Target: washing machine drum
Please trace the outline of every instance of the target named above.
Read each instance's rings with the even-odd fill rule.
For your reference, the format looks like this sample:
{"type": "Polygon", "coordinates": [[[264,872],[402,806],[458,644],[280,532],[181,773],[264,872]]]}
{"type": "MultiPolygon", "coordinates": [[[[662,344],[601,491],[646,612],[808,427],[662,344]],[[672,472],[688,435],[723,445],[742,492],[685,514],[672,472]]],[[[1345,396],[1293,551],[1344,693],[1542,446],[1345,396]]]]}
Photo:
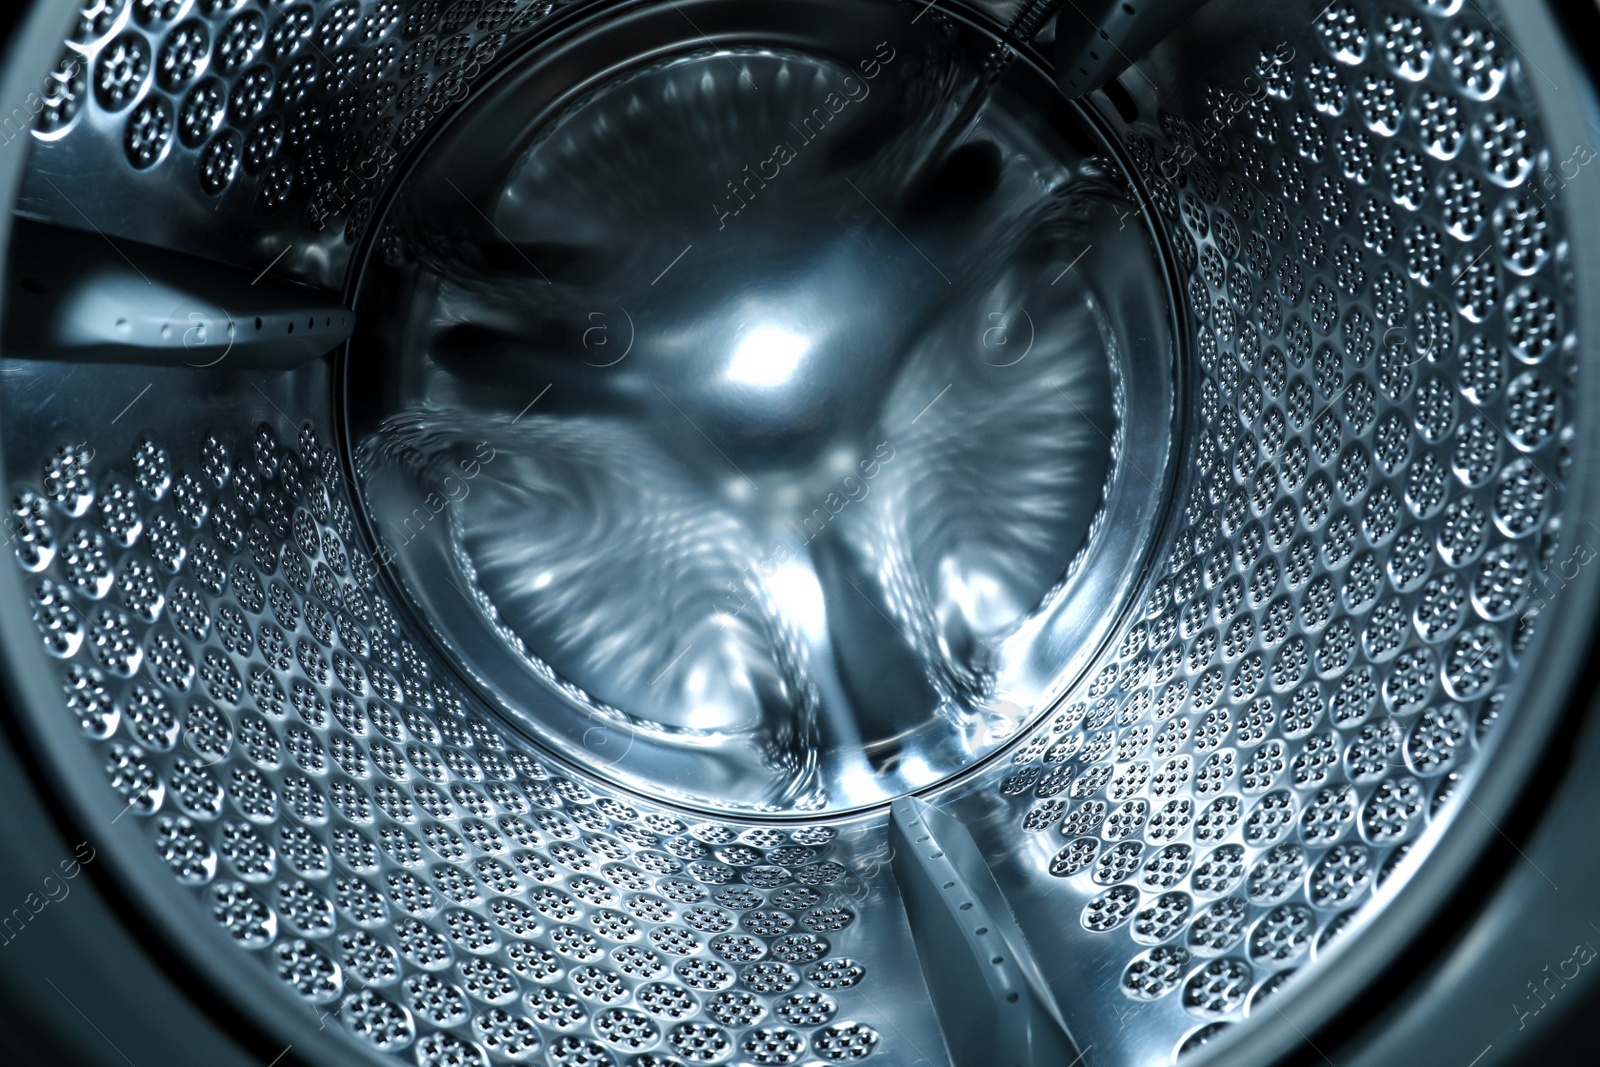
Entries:
{"type": "Polygon", "coordinates": [[[1600,882],[1585,851],[1584,680],[1593,627],[1600,250],[1589,78],[1573,47],[1596,13],[1449,0],[1094,5],[708,0],[87,0],[17,11],[6,45],[0,471],[8,513],[0,595],[6,703],[0,980],[29,1050],[78,1062],[607,1065],[848,1063],[1122,1067],[1201,1062],[1498,1062],[1582,972],[1583,903],[1600,882]],[[1468,964],[1493,950],[1527,963],[1496,987],[1468,964]]]}

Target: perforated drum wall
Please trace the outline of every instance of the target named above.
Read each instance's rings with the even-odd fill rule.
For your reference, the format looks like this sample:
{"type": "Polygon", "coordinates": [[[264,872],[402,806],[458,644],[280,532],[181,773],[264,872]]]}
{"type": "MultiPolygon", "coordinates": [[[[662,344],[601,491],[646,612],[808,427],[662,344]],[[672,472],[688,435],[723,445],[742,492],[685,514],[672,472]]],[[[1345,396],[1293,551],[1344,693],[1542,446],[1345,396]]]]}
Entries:
{"type": "MultiPolygon", "coordinates": [[[[1172,451],[1146,481],[1161,511],[1127,553],[1152,560],[1078,670],[969,766],[920,792],[971,829],[1086,1064],[1160,1064],[1249,1022],[1287,984],[1313,983],[1341,935],[1358,937],[1422,867],[1524,709],[1529,672],[1571,670],[1545,659],[1540,610],[1592,560],[1594,528],[1568,508],[1568,486],[1594,480],[1579,446],[1585,364],[1564,186],[1595,154],[1549,140],[1538,111],[1534,68],[1488,5],[1436,1],[1259,7],[1218,0],[1122,77],[1119,99],[1085,98],[1082,120],[1126,203],[1121,221],[1150,235],[1174,306],[1170,426],[1119,428],[1109,467],[1135,482],[1125,434],[1172,435],[1172,451]]],[[[7,352],[0,406],[14,575],[51,672],[14,710],[50,760],[76,746],[61,789],[107,820],[111,862],[169,874],[157,930],[205,924],[186,951],[242,972],[240,996],[277,996],[330,1049],[375,1062],[613,1064],[949,1061],[895,873],[887,808],[739,819],[640,794],[638,784],[541,748],[417,617],[350,452],[344,348],[316,361],[225,360],[264,320],[203,295],[176,291],[151,321],[179,357],[98,361],[7,352]]],[[[90,229],[321,289],[268,326],[343,341],[336,322],[381,218],[421,149],[469,95],[603,7],[438,0],[275,4],[91,0],[42,93],[19,210],[39,223],[90,229]]],[[[56,276],[12,257],[17,286],[49,288],[56,276]]],[[[630,744],[627,725],[596,719],[608,742],[630,744]]]]}

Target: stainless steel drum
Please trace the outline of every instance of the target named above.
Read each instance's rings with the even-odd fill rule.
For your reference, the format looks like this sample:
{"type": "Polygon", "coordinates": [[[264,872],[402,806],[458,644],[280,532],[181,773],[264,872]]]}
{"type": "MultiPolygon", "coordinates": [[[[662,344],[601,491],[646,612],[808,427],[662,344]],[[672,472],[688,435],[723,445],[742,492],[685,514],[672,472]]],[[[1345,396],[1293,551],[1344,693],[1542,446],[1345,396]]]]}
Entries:
{"type": "Polygon", "coordinates": [[[3,73],[6,268],[0,372],[0,468],[8,510],[0,615],[6,689],[0,986],[39,1061],[217,1063],[1038,1065],[1512,1063],[1581,991],[1600,861],[1584,839],[1599,791],[1584,672],[1593,644],[1600,251],[1594,90],[1574,41],[1600,25],[1596,12],[1457,0],[1055,5],[874,0],[334,0],[91,0],[18,12],[3,73]]]}

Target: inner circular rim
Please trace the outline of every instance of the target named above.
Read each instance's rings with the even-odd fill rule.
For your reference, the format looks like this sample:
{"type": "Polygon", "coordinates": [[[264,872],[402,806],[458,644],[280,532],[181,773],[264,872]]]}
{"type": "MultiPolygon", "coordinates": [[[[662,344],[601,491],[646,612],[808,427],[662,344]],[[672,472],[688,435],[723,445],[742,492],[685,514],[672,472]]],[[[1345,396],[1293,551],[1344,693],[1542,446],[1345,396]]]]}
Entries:
{"type": "MultiPolygon", "coordinates": [[[[1543,676],[1532,688],[1537,689],[1543,693],[1561,693],[1565,687],[1566,677],[1556,678],[1557,672],[1550,672],[1543,676]]],[[[1563,628],[1562,638],[1558,641],[1542,641],[1541,648],[1547,645],[1558,646],[1562,649],[1574,644],[1574,640],[1580,646],[1586,632],[1581,632],[1582,628],[1575,625],[1569,629],[1563,628]]],[[[1502,789],[1494,790],[1494,795],[1500,795],[1507,792],[1506,786],[1507,782],[1501,779],[1514,779],[1515,774],[1505,773],[1501,773],[1501,767],[1502,763],[1507,763],[1507,760],[1498,760],[1496,763],[1496,775],[1490,784],[1501,785],[1502,789]]],[[[1542,740],[1542,731],[1518,731],[1517,735],[1518,747],[1525,747],[1542,740]]],[[[1403,923],[1399,922],[1388,906],[1382,909],[1382,919],[1386,924],[1385,929],[1402,929],[1403,934],[1403,923]]],[[[38,656],[37,648],[28,648],[19,641],[7,641],[12,645],[16,646],[18,661],[29,661],[30,657],[25,654],[30,652],[34,653],[34,658],[38,656]]],[[[130,854],[122,857],[126,862],[127,869],[133,869],[140,866],[138,861],[149,861],[149,856],[144,856],[144,854],[130,854]]],[[[1569,617],[1577,622],[1585,622],[1588,620],[1583,617],[1585,613],[1575,608],[1571,611],[1567,611],[1563,613],[1563,617],[1569,617]]],[[[1323,993],[1322,990],[1327,990],[1331,988],[1322,977],[1318,977],[1318,981],[1316,985],[1319,994],[1324,998],[1329,997],[1334,993],[1323,993]]],[[[170,919],[174,917],[174,913],[162,906],[162,909],[154,909],[163,911],[162,918],[166,918],[166,925],[170,929],[171,923],[170,919]]],[[[149,893],[146,898],[156,902],[160,902],[160,897],[165,896],[171,897],[171,893],[149,893]]],[[[1226,1051],[1233,1053],[1240,1044],[1237,1040],[1226,1046],[1226,1051]]],[[[1257,1025],[1253,1025],[1248,1031],[1252,1036],[1257,1035],[1263,1029],[1257,1025]]],[[[1433,872],[1444,865],[1437,862],[1430,862],[1429,866],[1429,872],[1433,872]]],[[[75,753],[62,753],[62,765],[70,764],[69,755],[75,755],[75,753]]],[[[1482,801],[1490,811],[1498,811],[1495,805],[1491,805],[1491,801],[1486,798],[1482,801]]],[[[1306,1022],[1307,1014],[1302,1011],[1296,1011],[1295,1018],[1306,1022]]],[[[1285,1002],[1285,1008],[1291,1010],[1301,1008],[1303,1005],[1296,999],[1292,1008],[1285,1002]]],[[[100,809],[104,807],[104,811],[101,811],[102,816],[109,816],[115,808],[106,808],[102,804],[100,809]]],[[[1584,590],[1589,593],[1592,588],[1592,582],[1588,581],[1584,581],[1584,590]]],[[[50,741],[56,741],[56,738],[54,729],[50,729],[42,732],[51,734],[50,741]]],[[[13,681],[16,688],[21,689],[24,684],[21,680],[13,681]]],[[[1241,1036],[1246,1032],[1245,1027],[1234,1027],[1241,1036]]],[[[1586,443],[1586,454],[1589,443],[1589,438],[1593,435],[1586,435],[1583,442],[1586,443]]],[[[1578,597],[1573,597],[1570,601],[1586,601],[1586,598],[1578,597]]],[[[75,737],[66,737],[67,742],[79,741],[75,737]]],[[[5,581],[14,581],[14,576],[7,575],[5,581]]],[[[1378,944],[1378,950],[1388,950],[1382,944],[1378,944]]],[[[72,795],[72,800],[77,800],[77,793],[74,789],[74,795],[72,795]]],[[[1210,1062],[1213,1057],[1205,1056],[1206,1062],[1210,1062]]],[[[1442,869],[1441,875],[1445,875],[1445,880],[1448,881],[1448,877],[1442,869]]],[[[1563,601],[1563,606],[1574,606],[1564,601],[1563,601]]],[[[1436,877],[1431,879],[1436,883],[1441,879],[1436,877]]],[[[1364,937],[1360,941],[1364,942],[1372,940],[1364,937]]],[[[1491,830],[1485,829],[1485,833],[1493,833],[1491,830]]],[[[1416,909],[1412,908],[1410,912],[1416,913],[1416,909]]],[[[1309,1029],[1310,1022],[1307,1020],[1307,1029],[1309,1029]]],[[[1458,834],[1453,836],[1458,838],[1463,836],[1458,834]]],[[[1410,894],[1411,897],[1415,897],[1419,894],[1410,894]]],[[[1342,945],[1347,944],[1347,942],[1338,942],[1342,945]]],[[[1581,483],[1579,483],[1578,490],[1582,488],[1581,483]]],[[[29,696],[35,696],[35,693],[29,693],[29,696]]],[[[123,870],[117,870],[118,876],[123,870]]],[[[149,886],[140,886],[143,888],[149,889],[149,886]]],[[[179,925],[181,925],[181,917],[179,917],[179,925]]],[[[1210,1053],[1213,1049],[1205,1049],[1210,1053]]],[[[94,806],[92,800],[89,806],[94,806]]],[[[110,845],[115,846],[115,840],[110,845]]],[[[1467,841],[1467,845],[1470,845],[1470,841],[1467,841]]],[[[104,822],[104,817],[100,820],[104,822]]],[[[157,886],[157,888],[162,888],[162,886],[157,886]]],[[[1280,1029],[1285,1029],[1285,1027],[1280,1027],[1280,1029]]],[[[1516,785],[1520,785],[1519,781],[1516,785]]],[[[1345,969],[1349,969],[1348,965],[1345,969]]]]}
{"type": "MultiPolygon", "coordinates": [[[[1029,652],[1034,676],[1049,675],[1010,722],[980,750],[917,781],[902,782],[860,803],[830,795],[823,804],[806,807],[752,803],[682,787],[626,764],[641,731],[652,743],[660,739],[636,719],[607,718],[608,710],[584,709],[594,718],[578,736],[553,737],[528,700],[498,689],[505,672],[464,660],[453,638],[459,612],[424,594],[401,573],[389,577],[420,626],[447,650],[447,657],[500,714],[551,752],[630,791],[691,809],[759,818],[837,818],[882,807],[901,794],[924,793],[963,778],[999,757],[1075,685],[1136,594],[1169,513],[1170,467],[1182,405],[1176,401],[1182,335],[1172,318],[1182,304],[1165,241],[1144,211],[1143,191],[1102,119],[1089,107],[1066,102],[1048,85],[1042,97],[1028,100],[1059,125],[1066,114],[1097,160],[1108,161],[1132,200],[1117,222],[1133,214],[1160,279],[1141,276],[1142,289],[1161,305],[1149,326],[1156,355],[1139,362],[1140,352],[1106,353],[1118,397],[1117,440],[1091,532],[1074,554],[1038,642],[1029,652]],[[629,746],[615,761],[606,745],[620,728],[629,746]]],[[[559,122],[598,84],[600,94],[639,66],[695,51],[783,47],[821,56],[848,54],[853,42],[817,42],[806,39],[823,20],[808,16],[835,6],[827,0],[800,0],[754,25],[750,13],[712,0],[695,8],[699,35],[686,32],[676,7],[601,14],[536,55],[521,57],[463,105],[414,152],[367,232],[372,236],[354,259],[348,291],[365,306],[371,304],[372,282],[383,256],[381,237],[407,191],[427,182],[431,151],[504,109],[506,100],[522,92],[523,129],[537,131],[559,122]],[[553,67],[566,79],[555,89],[536,81],[553,67]],[[533,105],[526,100],[529,91],[543,93],[533,105]],[[641,40],[664,42],[646,49],[641,40]]],[[[352,398],[373,384],[356,376],[359,361],[347,354],[334,403],[346,463],[353,465],[352,398]]],[[[881,33],[903,32],[908,13],[887,4],[872,19],[852,9],[863,42],[881,33]]],[[[1017,68],[1036,87],[1048,84],[1048,76],[1024,58],[1017,68]]],[[[359,509],[375,543],[382,544],[369,499],[359,509]]],[[[962,23],[961,32],[993,40],[992,29],[962,23]]],[[[434,180],[431,185],[467,199],[469,192],[434,180]]],[[[691,744],[680,755],[698,761],[702,752],[691,744]]]]}

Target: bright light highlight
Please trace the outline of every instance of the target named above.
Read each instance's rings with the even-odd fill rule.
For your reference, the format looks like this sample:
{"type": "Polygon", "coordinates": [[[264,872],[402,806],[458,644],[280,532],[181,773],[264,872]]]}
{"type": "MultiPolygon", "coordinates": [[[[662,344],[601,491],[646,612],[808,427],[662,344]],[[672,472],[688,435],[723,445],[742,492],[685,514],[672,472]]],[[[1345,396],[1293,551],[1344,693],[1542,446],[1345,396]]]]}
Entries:
{"type": "Polygon", "coordinates": [[[784,385],[792,379],[811,346],[806,337],[778,327],[759,326],[746,333],[739,345],[726,372],[727,378],[734,382],[759,388],[772,388],[784,385]]]}

